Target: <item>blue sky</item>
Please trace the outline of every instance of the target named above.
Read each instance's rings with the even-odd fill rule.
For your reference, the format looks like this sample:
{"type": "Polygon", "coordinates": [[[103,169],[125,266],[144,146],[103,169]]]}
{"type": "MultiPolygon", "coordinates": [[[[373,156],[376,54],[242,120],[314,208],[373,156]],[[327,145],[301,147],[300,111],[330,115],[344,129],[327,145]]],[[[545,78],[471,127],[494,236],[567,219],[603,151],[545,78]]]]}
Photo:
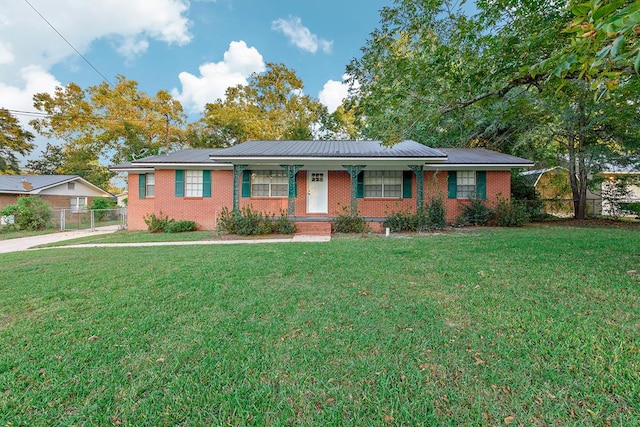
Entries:
{"type": "MultiPolygon", "coordinates": [[[[57,86],[75,82],[84,88],[102,82],[101,73],[112,81],[120,74],[139,83],[139,88],[151,95],[162,89],[169,91],[181,101],[191,120],[198,118],[204,104],[224,95],[226,87],[245,82],[250,73],[263,71],[265,62],[283,63],[303,80],[306,93],[319,99],[332,110],[346,93],[342,83],[346,65],[357,56],[371,33],[379,24],[379,9],[392,4],[392,0],[150,0],[0,0],[0,107],[16,111],[33,111],[32,96],[38,92],[51,92],[57,86]],[[45,22],[38,12],[97,69],[99,74],[45,22]]],[[[17,115],[23,125],[31,118],[25,115],[17,115]]]]}

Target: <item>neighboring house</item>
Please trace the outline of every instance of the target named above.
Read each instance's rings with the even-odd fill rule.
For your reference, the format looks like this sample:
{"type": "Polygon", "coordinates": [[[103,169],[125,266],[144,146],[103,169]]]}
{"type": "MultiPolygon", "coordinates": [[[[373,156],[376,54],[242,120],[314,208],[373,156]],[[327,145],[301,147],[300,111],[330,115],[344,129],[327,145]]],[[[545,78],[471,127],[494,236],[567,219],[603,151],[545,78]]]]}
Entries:
{"type": "MultiPolygon", "coordinates": [[[[526,171],[521,173],[536,190],[543,203],[545,213],[562,216],[572,215],[574,213],[573,196],[570,181],[569,170],[562,167],[553,167],[526,171]]],[[[602,201],[600,196],[590,191],[587,191],[587,210],[589,214],[597,214],[601,212],[602,208],[602,201]]]]}
{"type": "Polygon", "coordinates": [[[619,214],[619,208],[612,207],[610,198],[615,199],[617,203],[640,203],[640,171],[631,166],[627,167],[618,167],[610,165],[608,168],[600,173],[604,178],[601,189],[603,194],[602,211],[603,215],[615,215],[619,214]],[[621,180],[625,182],[625,189],[624,194],[619,194],[619,190],[616,190],[616,182],[621,180]]]}
{"type": "Polygon", "coordinates": [[[217,219],[223,209],[236,210],[251,206],[253,210],[276,215],[286,213],[301,228],[311,222],[327,224],[339,214],[356,212],[370,223],[372,229],[379,231],[384,218],[393,212],[401,210],[414,212],[435,197],[443,197],[448,221],[453,221],[471,197],[485,198],[489,204],[496,204],[499,198],[509,199],[510,195],[510,169],[534,166],[529,160],[482,149],[434,149],[414,141],[404,141],[389,148],[378,141],[249,141],[224,149],[191,149],[150,157],[111,167],[113,171],[128,173],[128,226],[130,230],[146,229],[144,216],[152,213],[180,220],[194,220],[200,229],[215,229],[217,219]]]}
{"type": "Polygon", "coordinates": [[[94,198],[114,198],[111,194],[105,191],[76,175],[0,175],[0,209],[10,205],[15,205],[19,197],[36,195],[50,204],[52,208],[63,208],[78,211],[84,210],[90,204],[94,198]]]}

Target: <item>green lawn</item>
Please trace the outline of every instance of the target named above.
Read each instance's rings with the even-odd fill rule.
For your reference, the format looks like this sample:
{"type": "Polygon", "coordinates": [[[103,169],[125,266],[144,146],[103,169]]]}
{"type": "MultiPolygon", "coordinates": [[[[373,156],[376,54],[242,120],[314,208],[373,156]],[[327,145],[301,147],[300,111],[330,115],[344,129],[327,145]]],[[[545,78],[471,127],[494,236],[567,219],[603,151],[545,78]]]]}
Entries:
{"type": "Polygon", "coordinates": [[[640,425],[640,275],[629,271],[640,271],[640,232],[633,228],[555,228],[485,229],[402,238],[338,237],[327,243],[76,249],[51,249],[0,255],[0,425],[124,425],[128,426],[291,425],[315,426],[454,425],[640,425]]]}

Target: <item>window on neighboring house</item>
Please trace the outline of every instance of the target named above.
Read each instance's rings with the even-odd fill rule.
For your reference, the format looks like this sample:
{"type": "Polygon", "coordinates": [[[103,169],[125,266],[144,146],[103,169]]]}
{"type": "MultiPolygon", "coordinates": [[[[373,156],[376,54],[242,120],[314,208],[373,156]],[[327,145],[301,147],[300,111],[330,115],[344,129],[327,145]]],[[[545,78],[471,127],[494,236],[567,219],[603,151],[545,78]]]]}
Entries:
{"type": "Polygon", "coordinates": [[[266,171],[252,171],[251,176],[251,197],[288,197],[288,178],[284,170],[270,170],[266,171]]]}
{"type": "Polygon", "coordinates": [[[203,193],[203,175],[202,171],[196,170],[186,170],[185,173],[185,197],[202,197],[203,193]]]}
{"type": "Polygon", "coordinates": [[[403,175],[402,171],[367,171],[365,170],[363,175],[364,191],[364,198],[400,198],[402,194],[403,175]]]}
{"type": "Polygon", "coordinates": [[[486,199],[486,171],[473,171],[465,170],[463,171],[448,171],[448,197],[451,198],[466,199],[475,198],[486,199]]]}
{"type": "Polygon", "coordinates": [[[70,182],[67,184],[68,190],[74,190],[75,188],[75,183],[71,182],[70,182]]]}
{"type": "Polygon", "coordinates": [[[70,207],[73,212],[78,212],[86,210],[87,202],[87,197],[71,197],[70,200],[70,207]]]}

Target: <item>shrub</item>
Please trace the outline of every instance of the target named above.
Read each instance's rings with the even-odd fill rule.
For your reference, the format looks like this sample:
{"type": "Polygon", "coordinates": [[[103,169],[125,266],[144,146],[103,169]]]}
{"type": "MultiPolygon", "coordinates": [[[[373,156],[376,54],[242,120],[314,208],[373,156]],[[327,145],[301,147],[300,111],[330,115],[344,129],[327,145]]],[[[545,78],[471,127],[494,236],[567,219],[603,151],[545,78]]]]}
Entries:
{"type": "Polygon", "coordinates": [[[511,200],[517,201],[521,204],[524,205],[530,218],[541,218],[543,215],[543,202],[532,183],[528,181],[526,176],[522,175],[521,171],[513,170],[511,174],[511,200]]]}
{"type": "Polygon", "coordinates": [[[179,221],[170,221],[164,230],[164,232],[169,233],[175,233],[195,231],[197,228],[195,221],[187,220],[183,220],[179,221]]]}
{"type": "Polygon", "coordinates": [[[620,203],[620,207],[625,213],[627,212],[633,214],[639,215],[640,217],[640,202],[622,202],[620,203]]]}
{"type": "Polygon", "coordinates": [[[50,205],[37,196],[24,196],[17,199],[16,205],[6,206],[2,211],[2,215],[7,216],[14,215],[14,226],[20,230],[42,230],[48,228],[52,214],[50,205]]]}
{"type": "Polygon", "coordinates": [[[491,209],[487,205],[485,200],[477,198],[469,199],[469,203],[462,205],[462,213],[457,218],[457,223],[461,225],[487,225],[493,213],[491,209]]]}
{"type": "Polygon", "coordinates": [[[442,197],[432,198],[426,209],[426,215],[428,224],[430,228],[435,229],[443,229],[446,225],[446,211],[444,207],[444,202],[442,197]]]}
{"type": "Polygon", "coordinates": [[[147,225],[149,233],[157,233],[164,232],[167,227],[168,227],[170,223],[174,222],[174,220],[170,220],[167,216],[163,217],[161,211],[158,217],[153,213],[144,216],[143,219],[147,225]]]}
{"type": "Polygon", "coordinates": [[[96,198],[92,200],[92,204],[88,206],[88,210],[94,210],[94,216],[95,220],[99,221],[103,219],[108,214],[107,209],[113,208],[115,205],[115,203],[108,199],[104,198],[96,198]]]}
{"type": "Polygon", "coordinates": [[[495,215],[496,225],[503,227],[518,227],[522,226],[530,221],[530,215],[524,203],[514,200],[508,201],[504,199],[500,199],[494,212],[495,215]]]}
{"type": "Polygon", "coordinates": [[[365,232],[367,228],[365,223],[364,218],[360,217],[357,213],[352,214],[347,212],[347,208],[343,206],[343,213],[338,215],[332,222],[332,231],[340,233],[361,233],[365,232]]]}
{"type": "Polygon", "coordinates": [[[227,232],[231,234],[246,235],[259,235],[270,234],[276,232],[284,234],[290,234],[295,231],[295,227],[289,220],[286,214],[281,211],[281,216],[276,221],[274,215],[269,216],[253,210],[249,207],[245,207],[240,211],[230,211],[225,207],[221,212],[217,227],[221,231],[227,232]]]}

